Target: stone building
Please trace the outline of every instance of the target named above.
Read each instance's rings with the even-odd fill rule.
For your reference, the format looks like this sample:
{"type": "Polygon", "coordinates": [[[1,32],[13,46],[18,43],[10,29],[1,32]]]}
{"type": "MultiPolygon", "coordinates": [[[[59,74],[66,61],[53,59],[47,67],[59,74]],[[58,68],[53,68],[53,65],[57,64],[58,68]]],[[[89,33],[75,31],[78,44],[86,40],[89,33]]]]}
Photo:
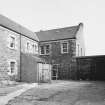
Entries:
{"type": "Polygon", "coordinates": [[[42,31],[36,32],[37,35],[39,39],[40,55],[40,57],[45,59],[47,62],[52,64],[52,78],[55,79],[74,79],[76,78],[75,73],[75,56],[83,56],[85,55],[85,51],[83,35],[83,23],[81,23],[75,26],[68,27],[56,29],[42,31]]]}
{"type": "MultiPolygon", "coordinates": [[[[38,54],[38,39],[36,35],[36,34],[24,27],[18,24],[4,16],[0,15],[0,80],[4,81],[7,80],[15,80],[20,81],[22,80],[21,76],[23,76],[23,79],[25,75],[22,75],[22,72],[25,72],[21,70],[24,69],[24,62],[22,61],[24,54],[28,56],[29,55],[34,56],[35,61],[39,61],[38,54]],[[23,64],[22,66],[20,65],[23,64]]],[[[29,64],[30,63],[26,64],[29,65],[29,64]]],[[[30,75],[31,77],[31,74],[30,75]]]]}

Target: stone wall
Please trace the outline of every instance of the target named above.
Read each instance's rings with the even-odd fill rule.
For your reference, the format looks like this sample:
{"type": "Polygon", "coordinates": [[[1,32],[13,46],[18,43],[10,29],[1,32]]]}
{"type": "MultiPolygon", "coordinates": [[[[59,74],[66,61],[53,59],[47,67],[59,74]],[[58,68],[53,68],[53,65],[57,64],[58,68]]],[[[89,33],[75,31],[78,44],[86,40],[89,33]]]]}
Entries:
{"type": "Polygon", "coordinates": [[[39,46],[44,45],[50,44],[51,45],[50,54],[48,55],[41,55],[39,56],[43,58],[49,63],[64,63],[66,60],[66,62],[70,62],[71,61],[71,57],[75,56],[76,48],[76,44],[75,46],[76,43],[74,39],[71,40],[70,38],[68,41],[69,45],[68,46],[68,53],[62,54],[61,51],[61,46],[60,42],[62,41],[56,41],[52,42],[54,41],[50,42],[41,42],[40,41],[39,46]]]}
{"type": "Polygon", "coordinates": [[[21,52],[26,54],[30,53],[29,54],[36,55],[40,54],[38,52],[38,42],[29,38],[25,37],[26,36],[21,36],[21,52]],[[33,48],[33,44],[36,45],[37,49],[36,47],[36,52],[33,48]],[[27,41],[29,44],[29,49],[27,51],[27,41]]]}
{"type": "Polygon", "coordinates": [[[22,82],[38,82],[37,77],[37,71],[38,73],[37,64],[37,60],[38,58],[37,57],[39,56],[38,47],[38,42],[29,38],[25,37],[26,36],[21,36],[21,68],[20,66],[21,69],[20,78],[22,82]],[[33,44],[37,46],[36,51],[35,50],[34,48],[33,50],[33,44]],[[29,49],[27,49],[27,43],[29,43],[29,49]]]}
{"type": "Polygon", "coordinates": [[[76,40],[76,56],[85,56],[85,47],[84,38],[83,33],[84,35],[83,28],[83,23],[80,23],[79,26],[79,30],[77,31],[76,40]]]}
{"type": "Polygon", "coordinates": [[[43,43],[45,42],[40,42],[39,46],[49,44],[51,45],[50,54],[48,55],[40,55],[41,58],[45,59],[48,63],[53,64],[59,64],[59,71],[58,76],[59,74],[58,78],[61,79],[68,79],[72,78],[72,74],[76,71],[75,70],[73,65],[76,63],[74,63],[75,61],[73,57],[75,56],[76,52],[76,43],[75,39],[69,39],[65,41],[68,41],[69,45],[68,46],[68,53],[62,54],[61,51],[61,40],[57,41],[47,42],[43,43]]]}
{"type": "Polygon", "coordinates": [[[14,32],[2,27],[0,27],[0,80],[4,80],[2,81],[7,80],[9,80],[14,78],[15,80],[19,80],[19,74],[18,76],[20,69],[20,35],[14,32]],[[8,75],[9,67],[9,61],[11,60],[15,60],[17,64],[16,67],[17,65],[16,69],[17,67],[17,74],[13,75],[8,75]],[[9,37],[10,35],[14,35],[16,38],[16,49],[11,49],[9,46],[9,37]]]}

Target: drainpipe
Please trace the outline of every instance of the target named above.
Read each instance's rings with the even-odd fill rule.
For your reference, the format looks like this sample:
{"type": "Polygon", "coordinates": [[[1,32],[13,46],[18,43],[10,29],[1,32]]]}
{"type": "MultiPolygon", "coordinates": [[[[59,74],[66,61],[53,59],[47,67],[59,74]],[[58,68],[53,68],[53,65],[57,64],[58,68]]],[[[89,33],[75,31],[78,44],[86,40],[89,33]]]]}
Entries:
{"type": "Polygon", "coordinates": [[[79,55],[79,44],[77,45],[78,47],[78,57],[79,55]]]}
{"type": "MultiPolygon", "coordinates": [[[[20,82],[21,80],[21,32],[20,34],[20,82]]],[[[21,26],[20,28],[20,33],[21,31],[21,26]]]]}

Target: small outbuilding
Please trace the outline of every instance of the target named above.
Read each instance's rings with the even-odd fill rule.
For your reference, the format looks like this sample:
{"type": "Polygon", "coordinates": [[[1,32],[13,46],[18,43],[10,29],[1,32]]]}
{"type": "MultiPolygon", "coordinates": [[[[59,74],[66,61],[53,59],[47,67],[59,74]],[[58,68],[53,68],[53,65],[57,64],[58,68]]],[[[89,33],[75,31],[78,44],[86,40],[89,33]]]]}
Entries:
{"type": "Polygon", "coordinates": [[[101,80],[105,81],[105,55],[98,55],[96,56],[90,56],[76,57],[77,67],[76,66],[77,70],[77,79],[88,80],[101,80]]]}

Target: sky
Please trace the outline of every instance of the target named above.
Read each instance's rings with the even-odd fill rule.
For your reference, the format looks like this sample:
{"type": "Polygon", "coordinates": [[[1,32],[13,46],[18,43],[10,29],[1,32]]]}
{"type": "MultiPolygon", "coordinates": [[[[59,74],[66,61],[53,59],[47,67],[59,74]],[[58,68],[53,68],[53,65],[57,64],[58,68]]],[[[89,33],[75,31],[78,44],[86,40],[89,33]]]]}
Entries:
{"type": "Polygon", "coordinates": [[[51,29],[67,27],[75,25],[77,25],[81,22],[85,23],[84,24],[84,38],[86,51],[86,55],[105,55],[105,0],[0,0],[0,13],[18,23],[35,32],[40,30],[44,30],[51,29]]]}

